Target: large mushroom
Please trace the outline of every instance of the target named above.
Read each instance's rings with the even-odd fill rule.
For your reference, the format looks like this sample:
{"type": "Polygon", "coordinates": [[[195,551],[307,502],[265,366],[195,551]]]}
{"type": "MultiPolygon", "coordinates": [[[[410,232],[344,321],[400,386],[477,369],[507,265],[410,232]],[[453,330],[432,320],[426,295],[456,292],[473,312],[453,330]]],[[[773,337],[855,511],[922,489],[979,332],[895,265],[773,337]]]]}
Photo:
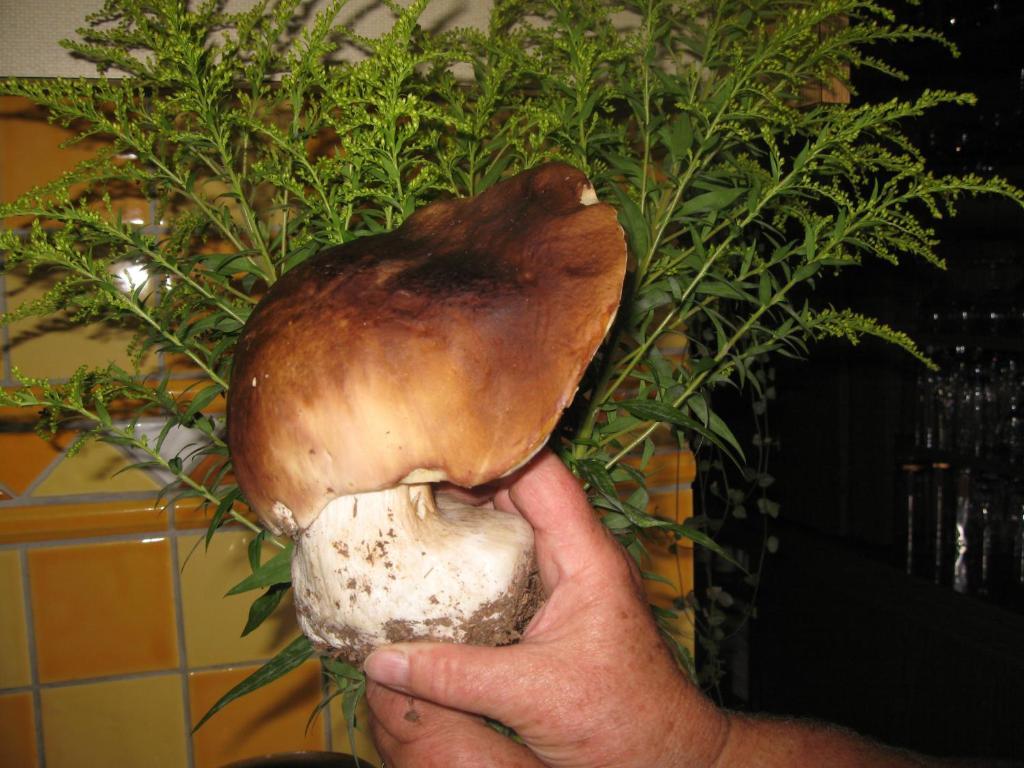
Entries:
{"type": "Polygon", "coordinates": [[[252,313],[237,347],[229,397],[229,442],[238,481],[252,507],[270,530],[294,537],[293,586],[300,626],[316,645],[357,663],[379,644],[417,638],[499,645],[516,640],[539,602],[531,528],[522,518],[487,506],[470,506],[433,493],[434,482],[473,487],[503,477],[525,463],[545,444],[615,315],[625,271],[626,245],[613,208],[599,202],[584,173],[557,162],[523,172],[472,198],[439,202],[416,211],[397,230],[328,249],[282,276],[252,313]]]}

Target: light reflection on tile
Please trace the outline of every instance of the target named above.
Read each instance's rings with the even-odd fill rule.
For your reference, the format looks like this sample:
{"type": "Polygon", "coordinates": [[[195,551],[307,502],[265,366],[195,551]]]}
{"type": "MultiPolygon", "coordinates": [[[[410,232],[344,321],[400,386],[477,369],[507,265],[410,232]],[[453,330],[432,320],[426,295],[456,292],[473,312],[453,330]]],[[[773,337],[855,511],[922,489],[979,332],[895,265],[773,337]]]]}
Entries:
{"type": "MultiPolygon", "coordinates": [[[[113,361],[126,370],[133,371],[133,365],[128,349],[133,336],[131,330],[111,325],[93,324],[83,326],[72,324],[58,316],[43,318],[28,318],[10,324],[8,331],[8,352],[12,365],[17,366],[26,375],[44,378],[67,378],[81,366],[103,366],[113,361]]],[[[56,282],[57,277],[36,273],[30,279],[16,272],[5,275],[8,311],[14,310],[24,302],[37,298],[56,282]]],[[[147,364],[144,369],[151,369],[153,364],[147,364]]]]}
{"type": "Polygon", "coordinates": [[[0,508],[0,543],[23,542],[97,536],[125,533],[154,532],[164,531],[167,527],[167,515],[165,510],[154,506],[154,500],[122,500],[118,501],[12,505],[0,508]]]}

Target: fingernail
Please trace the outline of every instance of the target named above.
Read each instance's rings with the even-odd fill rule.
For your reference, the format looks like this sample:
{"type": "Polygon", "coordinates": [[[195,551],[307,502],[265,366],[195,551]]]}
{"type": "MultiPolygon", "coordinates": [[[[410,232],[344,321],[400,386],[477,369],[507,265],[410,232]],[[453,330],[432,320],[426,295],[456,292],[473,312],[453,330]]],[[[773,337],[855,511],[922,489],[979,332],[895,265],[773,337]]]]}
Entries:
{"type": "Polygon", "coordinates": [[[407,655],[403,652],[395,650],[381,650],[371,653],[364,663],[364,672],[374,681],[390,687],[402,687],[406,685],[408,680],[409,664],[407,655]]]}

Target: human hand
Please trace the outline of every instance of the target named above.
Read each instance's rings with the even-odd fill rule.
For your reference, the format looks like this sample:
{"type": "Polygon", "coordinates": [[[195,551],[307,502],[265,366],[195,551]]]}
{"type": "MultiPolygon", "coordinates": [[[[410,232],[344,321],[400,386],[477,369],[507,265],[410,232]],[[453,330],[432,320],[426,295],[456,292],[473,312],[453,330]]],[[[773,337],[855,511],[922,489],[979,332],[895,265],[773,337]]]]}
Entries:
{"type": "MultiPolygon", "coordinates": [[[[379,649],[366,660],[365,670],[372,683],[369,702],[389,765],[486,765],[485,752],[473,754],[463,747],[487,749],[496,746],[477,729],[488,727],[464,712],[492,717],[515,729],[532,752],[547,766],[712,766],[727,739],[728,719],[707,702],[681,673],[659,635],[643,593],[639,576],[629,557],[600,524],[576,480],[553,454],[547,453],[536,458],[494,501],[497,507],[522,514],[533,526],[539,568],[547,599],[517,645],[499,648],[427,643],[403,643],[379,649]],[[403,724],[411,695],[440,706],[416,703],[437,725],[418,731],[403,724]],[[401,747],[400,758],[391,756],[396,745],[401,747]]],[[[518,755],[523,761],[493,765],[534,765],[525,750],[518,755]]]]}
{"type": "Polygon", "coordinates": [[[528,749],[490,728],[481,718],[412,697],[368,680],[367,685],[367,701],[371,712],[370,730],[378,751],[389,768],[412,766],[416,768],[457,768],[464,766],[475,768],[545,768],[528,749]]]}

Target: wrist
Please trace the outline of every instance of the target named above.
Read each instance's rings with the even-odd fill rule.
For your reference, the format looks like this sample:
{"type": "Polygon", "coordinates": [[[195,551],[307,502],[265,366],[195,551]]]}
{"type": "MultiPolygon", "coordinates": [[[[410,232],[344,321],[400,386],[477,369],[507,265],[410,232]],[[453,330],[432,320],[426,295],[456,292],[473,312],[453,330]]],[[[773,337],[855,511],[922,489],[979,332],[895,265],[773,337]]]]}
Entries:
{"type": "Polygon", "coordinates": [[[649,765],[663,766],[667,768],[678,768],[684,766],[696,768],[720,768],[719,760],[726,751],[732,733],[732,717],[726,712],[718,708],[689,681],[683,681],[673,719],[662,752],[649,765]]]}

